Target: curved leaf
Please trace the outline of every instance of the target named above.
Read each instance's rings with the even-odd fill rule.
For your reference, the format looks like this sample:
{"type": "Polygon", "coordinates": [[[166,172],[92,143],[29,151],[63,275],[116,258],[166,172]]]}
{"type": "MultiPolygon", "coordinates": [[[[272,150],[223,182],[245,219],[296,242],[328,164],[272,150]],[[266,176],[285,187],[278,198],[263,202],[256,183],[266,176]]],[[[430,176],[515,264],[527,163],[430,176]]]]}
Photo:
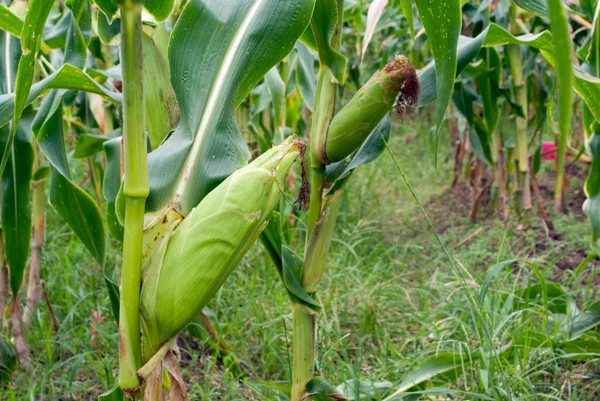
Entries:
{"type": "Polygon", "coordinates": [[[68,162],[65,151],[63,121],[63,106],[62,95],[55,90],[44,101],[33,124],[33,128],[40,148],[50,163],[51,168],[50,191],[50,203],[67,223],[102,266],[104,264],[106,249],[106,238],[104,226],[100,210],[96,203],[91,196],[71,180],[68,162]]]}
{"type": "Polygon", "coordinates": [[[328,182],[334,182],[327,195],[331,195],[343,188],[344,185],[354,170],[360,166],[371,162],[381,155],[385,149],[386,142],[389,138],[391,130],[391,122],[388,114],[381,121],[369,135],[365,141],[352,157],[350,163],[346,160],[331,164],[326,167],[326,177],[328,182]]]}
{"type": "Polygon", "coordinates": [[[15,94],[13,114],[13,122],[8,139],[5,143],[1,160],[0,161],[0,175],[2,175],[10,156],[14,138],[21,117],[24,110],[28,103],[28,96],[33,82],[34,68],[34,63],[41,45],[41,38],[44,25],[52,7],[54,0],[29,0],[27,7],[27,11],[21,35],[21,43],[22,53],[20,58],[14,90],[15,94]]]}
{"type": "Polygon", "coordinates": [[[337,0],[316,0],[311,22],[311,27],[306,31],[302,37],[304,43],[311,48],[319,53],[319,58],[323,64],[327,66],[331,71],[335,79],[341,84],[344,80],[344,76],[346,68],[346,58],[332,47],[332,38],[338,22],[338,12],[343,12],[343,10],[338,10],[338,4],[337,0]]]}
{"type": "MultiPolygon", "coordinates": [[[[542,54],[550,65],[554,65],[554,42],[551,33],[546,31],[536,34],[521,35],[516,37],[496,24],[491,24],[474,38],[461,36],[457,52],[457,73],[461,72],[476,56],[482,47],[491,47],[505,45],[510,43],[530,46],[541,50],[542,54]]],[[[590,109],[591,113],[600,120],[600,79],[594,77],[579,68],[574,67],[574,89],[584,100],[590,109]]],[[[421,87],[419,102],[420,107],[434,100],[437,96],[434,64],[430,63],[418,73],[421,87]]]]}
{"type": "Polygon", "coordinates": [[[93,0],[101,11],[109,18],[109,21],[112,21],[118,10],[118,5],[117,0],[93,0]]]}
{"type": "Polygon", "coordinates": [[[454,81],[457,71],[457,48],[460,35],[462,19],[460,0],[446,0],[441,2],[434,0],[416,0],[416,5],[433,51],[435,63],[436,83],[436,88],[438,96],[435,119],[436,123],[436,138],[441,127],[447,107],[450,102],[453,88],[449,83],[454,81]]]}
{"type": "Polygon", "coordinates": [[[181,118],[179,127],[162,145],[149,155],[150,194],[146,206],[148,221],[160,218],[166,208],[173,207],[185,216],[211,190],[226,177],[245,163],[249,156],[247,147],[235,124],[234,110],[263,76],[278,62],[290,52],[297,39],[308,25],[314,0],[236,0],[225,2],[218,0],[193,0],[188,3],[179,18],[171,36],[169,55],[172,85],[180,108],[181,118]]]}
{"type": "MultiPolygon", "coordinates": [[[[82,91],[98,94],[106,100],[119,104],[122,100],[122,96],[120,93],[112,92],[101,85],[92,77],[79,69],[69,64],[65,64],[58,70],[41,81],[33,85],[27,99],[27,104],[29,104],[52,89],[66,89],[82,91]]],[[[0,127],[11,121],[15,100],[14,93],[0,95],[0,127]]]]}
{"type": "Polygon", "coordinates": [[[556,170],[557,174],[555,196],[555,207],[560,208],[560,204],[563,198],[564,170],[564,160],[570,128],[572,111],[573,91],[573,68],[571,58],[571,52],[572,46],[568,22],[562,0],[548,0],[548,4],[550,11],[550,18],[551,28],[555,44],[555,50],[554,55],[556,62],[556,66],[559,89],[559,124],[560,132],[558,144],[557,161],[557,166],[556,170]]]}
{"type": "Polygon", "coordinates": [[[369,6],[367,16],[367,21],[364,36],[362,48],[361,58],[361,62],[363,61],[369,44],[373,36],[376,27],[378,23],[381,18],[389,0],[373,0],[369,6]]]}
{"type": "Polygon", "coordinates": [[[169,72],[167,63],[155,42],[145,31],[142,37],[143,46],[144,70],[144,93],[146,109],[146,122],[148,135],[152,149],[156,149],[162,142],[172,127],[173,117],[175,110],[175,99],[169,78],[169,72]]]}
{"type": "Polygon", "coordinates": [[[547,1],[543,0],[513,0],[518,6],[538,16],[549,18],[549,10],[547,1]]]}
{"type": "Polygon", "coordinates": [[[31,122],[29,116],[24,116],[17,129],[14,139],[14,145],[10,152],[7,166],[2,177],[2,203],[1,208],[2,216],[2,227],[4,234],[6,260],[9,270],[11,290],[14,296],[18,296],[29,256],[32,229],[31,188],[31,182],[33,171],[34,155],[32,143],[31,122]]]}
{"type": "Polygon", "coordinates": [[[159,22],[163,21],[170,16],[174,8],[175,4],[175,0],[145,0],[144,5],[145,9],[159,22]]]}
{"type": "Polygon", "coordinates": [[[103,196],[107,202],[106,215],[107,224],[109,233],[115,238],[122,241],[123,237],[123,227],[117,218],[116,209],[116,200],[121,184],[121,150],[122,138],[119,137],[105,142],[103,146],[107,161],[103,182],[103,196]]]}
{"type": "Polygon", "coordinates": [[[23,22],[18,16],[14,14],[10,8],[3,4],[0,4],[0,29],[8,32],[17,37],[20,37],[23,27],[23,22]]]}

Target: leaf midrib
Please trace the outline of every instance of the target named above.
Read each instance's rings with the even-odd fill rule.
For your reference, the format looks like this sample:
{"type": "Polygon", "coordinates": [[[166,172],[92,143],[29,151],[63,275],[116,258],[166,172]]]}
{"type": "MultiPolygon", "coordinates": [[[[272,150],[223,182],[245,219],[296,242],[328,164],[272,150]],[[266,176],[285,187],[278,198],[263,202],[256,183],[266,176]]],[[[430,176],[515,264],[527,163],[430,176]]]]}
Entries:
{"type": "Polygon", "coordinates": [[[176,204],[180,205],[181,199],[187,187],[188,179],[195,164],[195,162],[202,148],[202,144],[205,137],[211,121],[215,114],[215,110],[222,95],[223,89],[238,50],[242,43],[246,33],[252,25],[252,23],[260,7],[267,0],[257,0],[249,10],[226,53],[220,68],[216,79],[212,87],[197,130],[193,140],[192,147],[183,166],[182,171],[178,178],[174,196],[176,204]]]}

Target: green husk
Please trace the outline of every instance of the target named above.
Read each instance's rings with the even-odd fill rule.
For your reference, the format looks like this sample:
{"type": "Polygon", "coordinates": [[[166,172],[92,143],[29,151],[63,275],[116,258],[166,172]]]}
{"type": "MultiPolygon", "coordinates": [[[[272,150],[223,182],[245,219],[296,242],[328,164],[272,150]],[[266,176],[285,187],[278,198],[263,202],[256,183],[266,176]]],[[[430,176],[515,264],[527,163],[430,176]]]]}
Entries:
{"type": "Polygon", "coordinates": [[[411,107],[417,104],[420,87],[415,69],[410,65],[407,58],[403,56],[396,56],[385,68],[377,72],[361,88],[346,106],[336,114],[331,123],[327,136],[325,153],[329,162],[333,163],[342,160],[358,149],[367,137],[387,113],[391,110],[394,105],[401,107],[411,107]]]}
{"type": "Polygon", "coordinates": [[[176,335],[192,320],[196,317],[221,286],[266,226],[266,219],[279,202],[286,178],[294,161],[304,150],[305,144],[291,139],[265,153],[250,164],[238,170],[204,198],[201,202],[184,220],[171,209],[156,226],[146,231],[142,294],[142,333],[143,359],[148,360],[163,344],[176,335]]]}

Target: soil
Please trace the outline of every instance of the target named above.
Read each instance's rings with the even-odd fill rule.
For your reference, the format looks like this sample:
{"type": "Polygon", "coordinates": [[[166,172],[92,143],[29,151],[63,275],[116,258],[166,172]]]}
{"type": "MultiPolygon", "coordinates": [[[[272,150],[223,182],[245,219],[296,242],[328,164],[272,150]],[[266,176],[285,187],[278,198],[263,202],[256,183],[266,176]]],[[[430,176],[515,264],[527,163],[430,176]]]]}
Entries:
{"type": "MultiPolygon", "coordinates": [[[[557,280],[564,276],[566,271],[575,271],[588,255],[589,249],[569,249],[569,244],[565,242],[562,234],[555,230],[548,230],[541,218],[514,218],[515,211],[511,209],[511,216],[507,224],[511,225],[515,236],[512,241],[512,249],[515,254],[520,254],[525,241],[520,240],[524,235],[529,234],[533,231],[537,233],[537,242],[535,246],[535,253],[541,255],[551,255],[558,252],[556,259],[546,261],[553,263],[552,273],[557,280]]],[[[463,177],[454,187],[447,189],[427,202],[425,208],[438,232],[442,234],[446,233],[451,229],[464,228],[466,241],[463,245],[468,244],[468,235],[473,232],[473,226],[470,220],[471,205],[474,198],[472,189],[463,177]]],[[[583,186],[588,174],[588,166],[579,164],[566,165],[566,173],[568,184],[566,192],[566,213],[574,216],[579,221],[585,221],[587,217],[581,208],[586,198],[583,186]]],[[[555,188],[555,172],[545,174],[540,174],[536,176],[544,202],[546,211],[554,218],[553,203],[555,188]]],[[[487,187],[481,198],[477,214],[477,222],[481,224],[499,219],[492,206],[490,189],[487,187]]],[[[600,266],[600,258],[594,258],[588,266],[600,266]]],[[[595,275],[594,279],[595,285],[600,285],[600,275],[595,275]]],[[[582,283],[587,285],[588,277],[584,277],[582,283]]],[[[536,201],[534,197],[534,208],[536,201]]]]}

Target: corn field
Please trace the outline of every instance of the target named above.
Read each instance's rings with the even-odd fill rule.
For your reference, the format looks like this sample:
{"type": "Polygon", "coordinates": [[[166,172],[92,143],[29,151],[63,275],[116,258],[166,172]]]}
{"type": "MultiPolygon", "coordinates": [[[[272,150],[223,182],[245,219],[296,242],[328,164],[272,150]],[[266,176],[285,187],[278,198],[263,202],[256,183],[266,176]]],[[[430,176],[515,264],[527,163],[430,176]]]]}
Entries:
{"type": "Polygon", "coordinates": [[[600,42],[600,2],[591,0],[0,0],[0,400],[287,400],[363,400],[600,400],[600,42]]]}

